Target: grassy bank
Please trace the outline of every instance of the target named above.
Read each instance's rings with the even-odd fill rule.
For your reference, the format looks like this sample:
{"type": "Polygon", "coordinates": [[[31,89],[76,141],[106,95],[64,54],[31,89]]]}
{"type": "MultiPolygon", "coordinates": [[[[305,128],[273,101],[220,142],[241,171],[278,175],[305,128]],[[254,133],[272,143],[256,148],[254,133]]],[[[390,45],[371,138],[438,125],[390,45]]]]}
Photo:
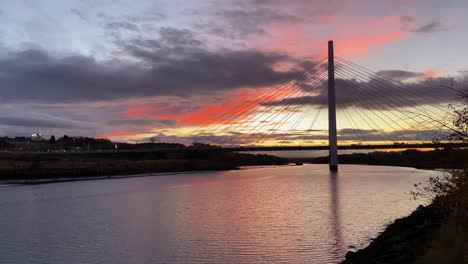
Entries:
{"type": "Polygon", "coordinates": [[[240,166],[255,165],[280,165],[285,164],[285,160],[273,156],[232,153],[221,151],[212,150],[208,151],[158,151],[143,153],[96,153],[92,154],[86,153],[40,153],[34,154],[28,153],[0,154],[0,180],[29,180],[63,178],[91,177],[100,176],[128,175],[152,173],[216,170],[226,170],[235,169],[240,166]]]}

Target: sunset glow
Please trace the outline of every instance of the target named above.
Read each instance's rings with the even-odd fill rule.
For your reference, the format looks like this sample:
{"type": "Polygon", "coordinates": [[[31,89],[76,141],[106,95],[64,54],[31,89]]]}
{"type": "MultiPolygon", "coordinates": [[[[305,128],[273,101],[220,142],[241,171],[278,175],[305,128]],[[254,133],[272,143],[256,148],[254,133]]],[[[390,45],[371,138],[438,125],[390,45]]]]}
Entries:
{"type": "MultiPolygon", "coordinates": [[[[217,137],[219,141],[231,144],[254,144],[253,138],[262,141],[256,144],[322,144],[326,141],[327,117],[323,104],[326,92],[308,92],[304,85],[319,84],[325,80],[324,68],[316,67],[327,54],[326,43],[331,39],[335,40],[337,56],[365,66],[386,78],[404,82],[409,92],[430,95],[420,107],[429,107],[442,115],[440,108],[449,102],[446,90],[434,90],[432,86],[462,85],[467,79],[465,62],[467,19],[459,10],[467,9],[465,1],[452,1],[441,8],[436,1],[322,1],[243,1],[221,4],[203,0],[186,2],[176,1],[155,4],[150,1],[140,0],[130,5],[124,1],[112,4],[112,16],[105,1],[59,1],[30,5],[25,2],[11,1],[3,3],[0,9],[0,30],[4,37],[0,39],[0,85],[5,88],[1,96],[0,133],[5,136],[28,135],[39,132],[45,135],[68,135],[107,138],[115,141],[144,142],[152,139],[185,143],[217,137]],[[280,101],[298,101],[307,96],[312,104],[283,106],[280,101]],[[439,40],[453,38],[461,40],[443,44],[439,40]],[[235,133],[239,134],[238,142],[232,138],[235,133]],[[273,136],[277,134],[291,134],[283,137],[273,136]],[[178,8],[183,2],[184,10],[178,8]],[[439,55],[430,51],[439,50],[439,55]]],[[[372,103],[371,97],[352,103],[349,98],[355,92],[345,88],[350,80],[367,86],[373,79],[343,70],[336,77],[344,80],[338,91],[338,128],[341,132],[341,143],[359,143],[364,140],[356,136],[358,126],[373,142],[388,140],[373,138],[376,128],[400,141],[410,141],[408,135],[401,135],[402,129],[428,134],[434,128],[409,119],[400,127],[393,127],[380,120],[378,115],[387,115],[395,121],[402,117],[400,112],[382,107],[372,112],[363,104],[372,103]],[[368,115],[375,123],[367,123],[363,115],[368,115]],[[345,134],[354,127],[354,137],[345,134]]]]}

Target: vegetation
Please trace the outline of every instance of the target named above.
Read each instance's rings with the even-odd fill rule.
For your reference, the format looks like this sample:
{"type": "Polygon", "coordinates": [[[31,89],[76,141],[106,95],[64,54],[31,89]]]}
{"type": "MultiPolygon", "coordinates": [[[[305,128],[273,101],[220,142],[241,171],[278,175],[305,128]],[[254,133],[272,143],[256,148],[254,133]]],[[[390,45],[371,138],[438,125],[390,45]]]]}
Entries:
{"type": "Polygon", "coordinates": [[[451,140],[460,141],[468,144],[468,91],[458,91],[458,94],[462,101],[462,105],[458,107],[453,105],[450,106],[453,110],[455,117],[452,122],[455,127],[454,132],[450,138],[451,140]]]}
{"type": "Polygon", "coordinates": [[[279,165],[286,164],[286,160],[272,156],[266,155],[241,154],[225,151],[216,146],[198,143],[189,146],[173,143],[141,143],[137,144],[121,143],[114,143],[107,139],[98,139],[86,137],[72,137],[66,135],[57,139],[52,135],[49,140],[30,137],[0,138],[0,150],[8,151],[4,153],[0,152],[0,180],[7,181],[21,181],[34,182],[34,180],[85,177],[106,176],[189,171],[235,169],[240,166],[253,165],[279,165]]]}
{"type": "Polygon", "coordinates": [[[433,200],[437,206],[437,209],[441,211],[441,213],[450,217],[465,218],[468,220],[468,167],[462,170],[453,170],[444,174],[442,177],[430,177],[428,184],[420,184],[422,183],[415,184],[416,190],[411,192],[414,199],[424,198],[433,200]]]}
{"type": "MultiPolygon", "coordinates": [[[[346,259],[343,263],[467,263],[468,259],[468,165],[468,151],[465,147],[456,151],[464,162],[464,168],[448,170],[442,177],[431,177],[427,183],[420,183],[415,185],[415,190],[411,193],[414,199],[431,199],[432,203],[428,206],[419,208],[406,218],[397,220],[391,225],[375,240],[365,249],[355,252],[348,252],[346,259]]],[[[468,142],[468,92],[459,92],[464,104],[459,107],[452,107],[456,116],[452,121],[454,129],[449,139],[459,142],[468,142]]]]}
{"type": "Polygon", "coordinates": [[[287,162],[283,159],[267,155],[242,154],[213,149],[209,150],[174,150],[158,150],[142,152],[106,152],[84,153],[79,152],[65,153],[0,153],[0,180],[7,181],[22,181],[33,182],[42,179],[67,178],[124,175],[141,174],[163,172],[172,172],[235,169],[240,166],[253,165],[281,165],[287,162]]]}
{"type": "MultiPolygon", "coordinates": [[[[415,189],[412,193],[414,199],[423,198],[429,198],[433,200],[440,211],[450,217],[459,217],[468,219],[468,150],[465,148],[459,150],[462,158],[464,159],[465,164],[464,169],[458,170],[450,170],[440,177],[430,177],[428,184],[416,184],[415,189]]],[[[452,122],[454,127],[454,133],[450,136],[450,140],[453,140],[468,143],[468,92],[464,92],[460,91],[459,94],[463,102],[462,106],[458,107],[451,107],[454,110],[455,116],[452,122]]]]}
{"type": "MultiPolygon", "coordinates": [[[[464,157],[464,150],[456,149],[436,149],[438,150],[429,151],[407,150],[399,152],[385,152],[359,153],[339,155],[339,161],[343,164],[358,164],[379,165],[412,167],[420,169],[460,169],[464,167],[465,158],[464,157]]],[[[303,162],[319,163],[324,164],[328,163],[328,157],[318,157],[320,158],[306,159],[294,159],[303,162]]]]}
{"type": "Polygon", "coordinates": [[[117,150],[147,150],[170,149],[183,149],[187,147],[185,145],[173,143],[139,143],[135,144],[125,143],[115,143],[107,139],[103,139],[86,137],[73,137],[65,135],[63,137],[57,138],[53,134],[48,140],[42,139],[39,140],[27,137],[20,137],[10,138],[6,137],[0,138],[0,150],[12,152],[80,152],[104,151],[117,150]]]}

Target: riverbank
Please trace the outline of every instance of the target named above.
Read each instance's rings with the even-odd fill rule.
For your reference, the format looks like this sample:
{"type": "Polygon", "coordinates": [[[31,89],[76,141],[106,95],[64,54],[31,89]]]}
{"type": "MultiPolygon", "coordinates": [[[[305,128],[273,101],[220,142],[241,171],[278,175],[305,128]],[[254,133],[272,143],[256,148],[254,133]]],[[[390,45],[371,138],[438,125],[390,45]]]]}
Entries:
{"type": "Polygon", "coordinates": [[[432,204],[425,207],[420,206],[417,210],[407,217],[395,220],[395,222],[387,227],[385,231],[372,241],[369,246],[356,252],[348,252],[345,260],[342,264],[367,263],[433,263],[468,263],[468,228],[465,222],[461,219],[445,216],[438,212],[436,204],[432,204]]]}
{"type": "Polygon", "coordinates": [[[439,168],[456,169],[465,167],[465,171],[461,170],[455,170],[450,173],[453,180],[448,180],[452,185],[447,185],[446,179],[429,181],[433,189],[429,192],[435,199],[433,203],[425,207],[421,206],[408,217],[398,219],[390,225],[367,247],[356,252],[348,252],[345,259],[342,263],[419,263],[468,263],[468,226],[466,217],[467,207],[467,175],[466,171],[467,157],[466,150],[438,150],[428,153],[422,153],[414,151],[407,153],[400,153],[400,155],[380,153],[376,155],[372,153],[366,156],[356,154],[350,156],[349,160],[355,161],[358,156],[364,157],[364,161],[380,162],[384,162],[388,165],[395,165],[429,169],[439,168]],[[418,155],[421,159],[425,157],[440,158],[440,160],[415,160],[415,163],[403,162],[398,156],[410,156],[413,161],[418,155]],[[372,158],[377,156],[388,158],[377,160],[372,158]]]}
{"type": "MultiPolygon", "coordinates": [[[[397,152],[387,152],[379,151],[367,153],[359,153],[339,155],[339,163],[342,164],[380,165],[406,167],[411,167],[419,169],[460,169],[464,167],[467,153],[466,150],[446,149],[442,149],[438,150],[428,151],[408,150],[397,152]]],[[[300,162],[316,164],[328,164],[328,157],[318,157],[320,158],[302,159],[289,159],[293,162],[300,162]]]]}
{"type": "Polygon", "coordinates": [[[278,157],[267,155],[242,154],[215,150],[205,151],[200,150],[187,152],[181,151],[157,151],[145,153],[97,153],[93,154],[69,153],[50,153],[24,154],[20,153],[10,154],[1,153],[0,162],[0,182],[29,184],[45,183],[61,181],[71,181],[83,179],[97,179],[121,177],[125,175],[148,175],[160,173],[173,173],[199,171],[232,170],[242,166],[263,165],[285,165],[287,161],[278,157]]]}

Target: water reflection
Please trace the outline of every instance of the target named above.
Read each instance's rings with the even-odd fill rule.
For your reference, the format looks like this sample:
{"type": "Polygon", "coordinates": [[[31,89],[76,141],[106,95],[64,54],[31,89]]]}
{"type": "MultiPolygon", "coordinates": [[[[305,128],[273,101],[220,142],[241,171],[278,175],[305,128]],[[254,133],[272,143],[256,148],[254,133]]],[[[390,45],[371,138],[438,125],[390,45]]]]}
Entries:
{"type": "Polygon", "coordinates": [[[346,247],[344,246],[342,234],[341,211],[340,205],[339,188],[340,181],[339,180],[339,172],[330,172],[329,182],[330,184],[330,213],[331,211],[330,223],[332,227],[332,233],[331,237],[335,240],[332,245],[331,252],[335,258],[335,259],[339,259],[343,256],[343,252],[346,252],[346,247]]]}
{"type": "Polygon", "coordinates": [[[343,165],[337,174],[330,174],[327,165],[305,165],[220,172],[211,172],[106,181],[94,181],[2,188],[0,195],[0,209],[7,217],[0,217],[0,263],[96,263],[338,263],[343,257],[350,245],[365,246],[389,221],[409,213],[419,205],[402,194],[414,183],[436,172],[430,172],[401,168],[343,165]]]}

